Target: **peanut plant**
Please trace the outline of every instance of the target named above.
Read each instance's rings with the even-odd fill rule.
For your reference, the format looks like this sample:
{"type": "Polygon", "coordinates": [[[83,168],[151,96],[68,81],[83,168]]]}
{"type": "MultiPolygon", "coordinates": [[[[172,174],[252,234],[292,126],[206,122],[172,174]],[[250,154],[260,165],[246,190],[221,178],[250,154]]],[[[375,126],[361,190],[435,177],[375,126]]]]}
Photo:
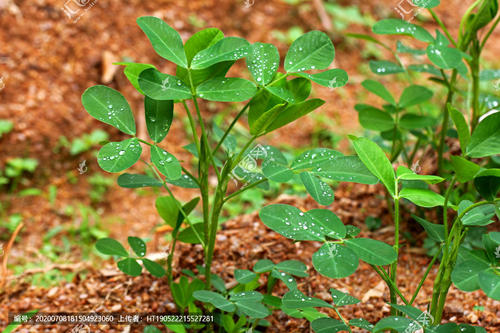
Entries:
{"type": "MultiPolygon", "coordinates": [[[[315,220],[317,210],[303,212],[290,205],[271,205],[263,208],[260,213],[261,220],[271,229],[293,240],[315,240],[325,243],[312,257],[313,266],[320,274],[332,278],[342,278],[354,273],[360,259],[371,265],[390,290],[391,316],[383,319],[374,325],[360,318],[347,322],[338,311],[339,319],[321,318],[312,321],[311,326],[317,332],[351,331],[351,327],[358,327],[373,332],[390,331],[405,332],[486,332],[483,328],[453,323],[441,324],[446,299],[451,284],[464,291],[482,290],[489,297],[500,300],[500,232],[484,232],[480,246],[469,248],[462,243],[471,229],[492,224],[500,215],[500,174],[498,155],[500,151],[500,113],[492,110],[500,104],[496,96],[481,91],[479,82],[496,79],[500,74],[494,70],[480,70],[481,53],[499,21],[497,1],[484,0],[476,1],[466,12],[460,26],[458,40],[454,39],[432,8],[439,5],[439,1],[414,1],[414,4],[427,9],[443,31],[436,30],[435,38],[422,26],[397,19],[387,19],[377,22],[373,27],[373,33],[410,36],[427,45],[426,49],[411,48],[398,41],[396,51],[372,36],[356,34],[350,36],[375,43],[390,51],[396,61],[371,61],[370,68],[377,75],[403,74],[408,82],[398,100],[382,83],[371,79],[363,81],[362,86],[386,102],[381,108],[365,104],[356,105],[360,123],[366,129],[379,132],[375,139],[380,145],[366,138],[350,137],[353,147],[365,167],[385,188],[388,205],[393,215],[394,229],[394,241],[393,248],[382,242],[364,238],[356,238],[344,232],[345,227],[335,215],[329,218],[328,228],[337,229],[331,235],[324,224],[327,219],[315,220]],[[425,216],[412,215],[439,247],[411,297],[405,296],[398,286],[397,271],[402,209],[421,212],[432,208],[437,209],[438,223],[429,222],[425,216]],[[440,264],[434,281],[433,296],[424,312],[413,305],[432,268],[436,262],[440,264]],[[418,157],[430,151],[436,154],[438,176],[419,174],[413,170],[418,157]],[[399,56],[405,53],[418,57],[426,55],[430,63],[404,65],[399,56]],[[440,86],[444,86],[446,95],[440,109],[429,102],[440,86]],[[422,86],[414,83],[414,72],[431,74],[432,85],[422,86]],[[447,144],[453,137],[459,144],[459,151],[451,151],[447,144]],[[471,111],[468,119],[459,109],[471,111]],[[465,81],[469,89],[463,89],[460,81],[465,81]],[[482,29],[486,29],[481,39],[478,32],[482,29]],[[399,164],[395,172],[392,163],[399,164]]],[[[318,177],[325,177],[321,172],[335,163],[335,157],[328,162],[311,165],[309,172],[318,177]]],[[[343,181],[357,181],[345,175],[343,181]]],[[[335,303],[339,295],[331,294],[335,303]]],[[[330,150],[329,155],[336,156],[337,152],[330,150]]],[[[334,214],[325,209],[324,214],[334,214]]]]}
{"type": "MultiPolygon", "coordinates": [[[[125,67],[125,74],[133,85],[144,97],[146,123],[150,141],[137,137],[134,116],[129,104],[121,93],[111,88],[99,85],[87,89],[82,96],[82,105],[91,116],[118,129],[131,138],[116,142],[109,142],[100,149],[97,160],[102,169],[109,172],[121,172],[131,167],[139,161],[143,162],[155,177],[144,174],[123,173],[118,178],[118,184],[124,188],[163,187],[169,195],[159,197],[156,203],[159,214],[172,228],[172,247],[169,254],[166,273],[172,283],[172,261],[177,241],[202,244],[204,250],[206,289],[211,287],[211,268],[220,215],[225,202],[254,186],[265,186],[268,181],[286,181],[294,174],[285,167],[287,160],[276,148],[269,146],[251,147],[257,139],[294,121],[320,107],[324,101],[310,97],[311,81],[332,88],[341,87],[347,83],[347,73],[339,68],[326,70],[334,58],[335,51],[331,40],[322,32],[312,31],[300,37],[291,46],[284,60],[285,73],[278,72],[280,56],[276,47],[270,44],[260,43],[251,44],[241,37],[225,37],[219,29],[211,28],[197,32],[183,44],[178,32],[156,17],[142,17],[136,20],[158,54],[163,58],[177,65],[175,75],[162,73],[151,64],[119,63],[125,67]],[[189,165],[183,166],[176,157],[160,146],[169,132],[174,116],[174,105],[182,106],[188,118],[193,142],[185,148],[198,161],[194,172],[189,165]],[[223,102],[247,102],[224,131],[215,124],[210,132],[207,119],[202,115],[199,100],[223,102]],[[241,146],[230,133],[233,127],[248,112],[249,137],[241,146]],[[246,64],[252,80],[224,76],[238,59],[246,58],[246,64]],[[200,196],[182,204],[173,194],[171,186],[199,189],[200,196]],[[234,193],[227,193],[228,182],[236,178],[245,184],[234,193]],[[189,215],[197,206],[201,201],[203,221],[193,221],[189,215]],[[249,161],[262,162],[262,171],[256,172],[256,167],[248,168],[249,161]],[[150,161],[141,158],[142,148],[149,147],[150,161]],[[218,180],[213,187],[208,180],[211,175],[218,180]]],[[[124,257],[118,264],[119,268],[131,275],[139,275],[142,269],[136,258],[131,258],[117,241],[107,238],[99,241],[97,245],[101,252],[124,257]]],[[[163,268],[156,263],[141,259],[143,266],[154,275],[160,276],[163,268]]],[[[144,241],[129,237],[129,244],[137,254],[136,247],[145,248],[144,241]]]]}

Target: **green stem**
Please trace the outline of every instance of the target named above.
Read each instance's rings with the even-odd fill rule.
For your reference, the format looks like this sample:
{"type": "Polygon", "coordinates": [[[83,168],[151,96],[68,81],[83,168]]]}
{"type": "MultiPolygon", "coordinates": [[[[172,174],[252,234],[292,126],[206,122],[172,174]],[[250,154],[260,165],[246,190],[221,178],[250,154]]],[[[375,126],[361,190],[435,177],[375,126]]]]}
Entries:
{"type": "Polygon", "coordinates": [[[443,246],[440,247],[440,248],[434,256],[428,266],[424,274],[424,275],[418,285],[409,303],[409,305],[412,305],[418,295],[419,292],[429,273],[442,250],[443,246]]]}
{"type": "Polygon", "coordinates": [[[441,20],[435,13],[431,8],[428,8],[429,13],[431,14],[434,19],[440,26],[445,33],[448,38],[455,47],[458,48],[458,44],[457,43],[451,35],[448,30],[444,24],[441,20]]]}
{"type": "Polygon", "coordinates": [[[229,180],[227,176],[227,171],[223,171],[223,182],[218,184],[215,195],[211,215],[209,230],[209,234],[206,255],[205,270],[205,274],[206,288],[209,289],[211,282],[211,268],[215,247],[216,235],[219,224],[219,217],[223,207],[224,203],[224,198],[227,188],[227,184],[229,180]]]}
{"type": "Polygon", "coordinates": [[[217,176],[219,183],[221,179],[220,173],[215,162],[215,160],[211,150],[209,146],[208,137],[206,132],[204,123],[202,118],[201,113],[196,97],[193,97],[193,100],[197,114],[202,134],[202,143],[206,146],[205,148],[205,152],[208,156],[217,176]]]}
{"type": "MultiPolygon", "coordinates": [[[[398,185],[396,182],[396,186],[394,200],[394,229],[395,227],[394,236],[394,249],[396,252],[396,259],[399,255],[399,224],[400,220],[399,203],[398,185]]],[[[390,281],[397,287],[397,274],[398,258],[396,261],[390,265],[390,281]]],[[[397,300],[396,295],[392,289],[391,290],[390,295],[391,303],[396,304],[397,300]]],[[[396,316],[397,312],[396,309],[391,308],[391,314],[396,316]]]]}
{"type": "Polygon", "coordinates": [[[472,104],[471,127],[471,132],[473,131],[478,122],[480,114],[480,106],[479,99],[480,89],[479,85],[480,83],[479,75],[480,67],[480,54],[481,50],[479,46],[479,41],[474,40],[471,49],[471,53],[472,59],[469,63],[471,71],[472,83],[472,104]]]}
{"type": "Polygon", "coordinates": [[[353,333],[352,332],[352,331],[349,324],[348,323],[341,314],[336,306],[334,306],[334,309],[337,314],[341,320],[345,325],[348,328],[349,332],[353,333]]]}
{"type": "Polygon", "coordinates": [[[446,101],[443,107],[443,120],[441,128],[440,137],[440,141],[438,149],[438,174],[441,175],[443,174],[442,166],[443,162],[443,156],[445,144],[446,135],[448,130],[449,116],[448,103],[451,103],[453,98],[454,92],[454,87],[457,76],[457,70],[453,70],[451,80],[448,89],[448,93],[446,101]]]}
{"type": "Polygon", "coordinates": [[[203,241],[201,237],[193,226],[193,225],[187,215],[184,211],[181,204],[180,203],[176,198],[168,186],[165,180],[161,177],[159,173],[154,167],[154,166],[147,162],[141,159],[141,161],[151,168],[151,169],[155,174],[157,178],[157,179],[161,181],[163,186],[174,200],[175,203],[177,207],[183,216],[187,224],[192,228],[195,235],[202,245],[203,247],[205,243],[203,241]]]}
{"type": "MultiPolygon", "coordinates": [[[[383,280],[386,284],[390,290],[390,292],[395,294],[399,296],[402,301],[407,305],[410,304],[399,289],[387,274],[384,270],[374,265],[371,265],[372,267],[376,272],[383,280]]],[[[397,300],[397,298],[394,302],[391,297],[391,303],[396,304],[397,300]]]]}
{"type": "Polygon", "coordinates": [[[217,145],[213,151],[213,154],[215,154],[223,143],[226,138],[241,116],[245,113],[246,109],[250,106],[250,103],[248,102],[237,115],[233,120],[232,122],[222,137],[219,141],[217,145]]]}
{"type": "Polygon", "coordinates": [[[200,145],[199,140],[197,135],[195,123],[191,113],[187,105],[185,100],[182,101],[182,102],[189,120],[190,125],[194,143],[195,143],[197,149],[198,155],[199,157],[200,155],[200,145]]]}
{"type": "Polygon", "coordinates": [[[500,17],[499,15],[487,33],[483,39],[483,41],[481,42],[480,51],[481,49],[481,52],[485,45],[487,40],[488,40],[492,33],[493,32],[500,21],[500,17]]]}
{"type": "Polygon", "coordinates": [[[226,202],[233,198],[250,189],[268,180],[265,178],[264,178],[262,179],[250,184],[251,185],[246,186],[235,192],[225,197],[224,202],[226,202]]]}

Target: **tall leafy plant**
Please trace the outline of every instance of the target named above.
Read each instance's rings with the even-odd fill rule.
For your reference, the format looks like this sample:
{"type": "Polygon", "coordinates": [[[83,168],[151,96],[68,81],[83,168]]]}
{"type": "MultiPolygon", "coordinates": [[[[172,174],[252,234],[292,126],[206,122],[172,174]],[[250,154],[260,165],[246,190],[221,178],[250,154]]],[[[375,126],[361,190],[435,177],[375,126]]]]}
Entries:
{"type": "MultiPolygon", "coordinates": [[[[278,72],[281,58],[276,47],[271,44],[261,43],[252,44],[240,37],[225,37],[219,29],[211,28],[197,32],[184,43],[178,32],[156,17],[141,17],[136,21],[148,38],[158,55],[177,66],[175,75],[163,73],[150,64],[134,63],[119,63],[125,67],[125,74],[133,85],[144,97],[146,123],[150,141],[137,137],[134,115],[125,97],[119,92],[109,87],[98,85],[87,89],[82,96],[83,106],[91,116],[118,129],[130,137],[118,142],[110,142],[102,147],[98,155],[98,163],[105,171],[117,173],[124,171],[140,161],[150,169],[154,177],[145,174],[123,173],[118,177],[118,184],[124,188],[163,187],[169,195],[157,198],[156,206],[160,215],[172,228],[173,241],[167,265],[167,277],[172,282],[172,260],[177,241],[200,243],[204,248],[206,288],[210,287],[211,269],[220,214],[225,202],[254,186],[265,186],[268,181],[285,181],[293,175],[284,157],[276,148],[269,146],[252,147],[256,139],[282,127],[315,110],[324,103],[321,99],[309,98],[312,82],[332,88],[343,86],[347,81],[347,74],[341,69],[328,69],[336,54],[331,40],[322,32],[312,31],[301,36],[292,44],[286,55],[283,65],[285,72],[278,72]],[[197,160],[194,170],[165,149],[163,143],[179,110],[175,105],[183,108],[190,124],[192,143],[184,148],[197,160]],[[209,120],[202,115],[200,100],[222,102],[246,102],[224,131],[217,125],[209,126],[209,120]],[[246,113],[248,118],[249,138],[241,145],[229,132],[246,113]],[[251,80],[225,76],[236,61],[245,57],[251,80]],[[173,194],[172,186],[198,189],[201,196],[182,204],[173,194]],[[227,194],[228,184],[233,177],[242,180],[245,186],[231,194],[227,194]],[[201,201],[202,221],[194,221],[190,214],[197,206],[201,201]],[[149,149],[150,160],[141,158],[144,146],[149,149]],[[217,180],[214,187],[209,180],[212,175],[217,180]]],[[[130,258],[125,250],[109,239],[98,241],[98,248],[108,248],[107,253],[126,257],[119,267],[125,272],[136,276],[141,270],[136,258],[130,258]]],[[[141,259],[147,270],[157,276],[161,269],[141,259]]],[[[130,245],[137,255],[138,238],[129,238],[130,245]]],[[[308,177],[305,182],[319,183],[308,177]]]]}

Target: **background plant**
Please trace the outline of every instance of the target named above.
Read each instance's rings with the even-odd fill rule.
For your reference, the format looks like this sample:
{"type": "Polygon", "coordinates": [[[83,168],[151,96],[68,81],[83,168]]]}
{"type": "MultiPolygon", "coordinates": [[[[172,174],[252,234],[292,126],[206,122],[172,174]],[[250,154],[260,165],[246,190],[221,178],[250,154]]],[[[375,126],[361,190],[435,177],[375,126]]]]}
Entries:
{"type": "Polygon", "coordinates": [[[177,240],[187,240],[202,244],[205,254],[205,274],[206,286],[210,287],[211,267],[220,214],[225,203],[230,199],[255,186],[264,186],[268,180],[282,181],[294,174],[285,167],[287,161],[277,149],[269,146],[251,147],[256,139],[289,123],[321,106],[323,101],[316,99],[307,99],[311,89],[311,81],[327,86],[335,87],[344,85],[348,80],[344,70],[334,69],[309,75],[308,70],[322,70],[329,66],[334,56],[334,48],[329,38],[319,31],[312,31],[298,38],[291,46],[284,61],[285,73],[278,73],[280,58],[277,49],[271,44],[258,43],[251,45],[244,39],[236,37],[226,37],[217,29],[206,29],[194,34],[184,45],[176,31],[159,19],[152,17],[138,18],[138,23],[150,40],[156,53],[177,65],[176,76],[162,73],[149,64],[119,63],[125,66],[125,74],[137,90],[145,95],[145,107],[146,123],[151,142],[137,138],[133,114],[125,98],[117,91],[104,86],[92,86],[82,95],[82,103],[89,114],[101,121],[116,127],[131,138],[118,142],[109,142],[98,153],[98,164],[107,172],[120,172],[130,167],[140,160],[152,170],[156,178],[143,174],[121,174],[117,182],[121,187],[134,188],[149,186],[165,188],[169,196],[159,198],[156,203],[159,213],[173,229],[172,234],[173,241],[168,264],[168,279],[172,280],[171,262],[177,240]],[[189,119],[193,143],[185,148],[198,160],[197,173],[191,173],[187,168],[182,166],[177,158],[159,146],[168,133],[174,114],[174,104],[182,105],[189,119]],[[213,126],[212,131],[203,117],[198,103],[198,99],[226,102],[248,101],[225,131],[213,126]],[[231,129],[248,110],[249,136],[241,147],[230,133],[231,129]],[[223,77],[235,61],[244,57],[254,82],[239,78],[223,77]],[[201,199],[195,198],[184,205],[177,200],[170,189],[171,185],[199,189],[201,199]],[[245,187],[228,196],[227,191],[228,182],[235,177],[245,182],[245,187]],[[196,206],[201,201],[203,218],[200,224],[190,220],[189,214],[196,206]],[[150,147],[151,162],[141,159],[142,145],[150,147]],[[210,175],[217,177],[217,185],[213,189],[208,180],[210,175]],[[262,163],[263,174],[256,172],[256,162],[262,163]],[[289,81],[288,76],[296,76],[289,81]],[[192,107],[187,106],[190,99],[192,107]]]}

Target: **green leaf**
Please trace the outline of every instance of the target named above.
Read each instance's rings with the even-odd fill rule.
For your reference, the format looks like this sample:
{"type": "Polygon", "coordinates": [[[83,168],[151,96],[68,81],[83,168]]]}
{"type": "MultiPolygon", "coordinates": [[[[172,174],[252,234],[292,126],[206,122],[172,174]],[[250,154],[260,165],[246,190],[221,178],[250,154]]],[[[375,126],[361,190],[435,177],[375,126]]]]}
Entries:
{"type": "Polygon", "coordinates": [[[125,173],[118,176],[117,182],[120,187],[127,188],[155,187],[161,187],[162,183],[158,179],[142,174],[135,174],[125,173]]]}
{"type": "Polygon", "coordinates": [[[188,64],[181,37],[178,32],[167,24],[162,20],[158,18],[150,16],[144,16],[137,19],[138,24],[150,41],[155,51],[162,57],[182,67],[187,68],[188,64]]]}
{"type": "Polygon", "coordinates": [[[333,191],[329,185],[319,179],[309,172],[303,172],[299,175],[307,191],[315,201],[322,205],[330,205],[334,199],[334,195],[333,191]]]}
{"type": "Polygon", "coordinates": [[[180,100],[189,99],[192,97],[190,88],[178,77],[162,73],[154,68],[143,70],[139,76],[138,82],[140,87],[147,96],[155,100],[180,100]]]}
{"type": "Polygon", "coordinates": [[[182,171],[180,163],[175,156],[169,153],[161,148],[157,146],[151,146],[151,159],[153,163],[158,169],[160,173],[167,177],[168,179],[173,180],[179,179],[182,175],[182,171]]]}
{"type": "Polygon", "coordinates": [[[312,259],[314,268],[321,274],[330,278],[344,278],[354,273],[359,265],[359,259],[351,249],[337,244],[329,243],[325,243],[318,251],[313,254],[312,259]]]}
{"type": "Polygon", "coordinates": [[[412,0],[413,4],[419,7],[424,8],[432,8],[436,7],[440,4],[440,0],[412,0]]]}
{"type": "MultiPolygon", "coordinates": [[[[225,76],[230,67],[234,64],[234,61],[227,61],[218,63],[203,69],[196,70],[192,69],[188,72],[187,68],[177,67],[176,74],[182,81],[188,83],[192,82],[193,87],[197,87],[200,83],[217,76],[225,76]]],[[[209,28],[197,32],[190,37],[185,43],[184,47],[189,65],[190,65],[194,56],[199,52],[210,47],[219,41],[224,38],[224,34],[217,28],[209,28]]]]}
{"type": "MultiPolygon", "coordinates": [[[[143,333],[161,333],[161,329],[160,331],[157,327],[149,325],[145,327],[143,333]]],[[[186,332],[184,331],[186,330],[182,331],[182,332],[186,332]]]]}
{"type": "Polygon", "coordinates": [[[271,124],[277,117],[281,112],[287,108],[287,104],[278,104],[274,106],[269,110],[264,113],[259,117],[253,121],[249,116],[249,121],[250,133],[253,135],[258,135],[264,133],[271,124]]]}
{"type": "Polygon", "coordinates": [[[456,265],[452,273],[451,278],[452,281],[458,289],[469,292],[477,290],[480,288],[478,277],[479,273],[488,269],[489,265],[481,261],[476,260],[472,259],[473,260],[467,260],[462,262],[458,265],[456,265]]]}
{"type": "Polygon", "coordinates": [[[185,174],[183,174],[179,179],[171,180],[167,179],[167,183],[171,184],[184,188],[196,188],[200,187],[198,185],[192,178],[185,174]]]}
{"type": "Polygon", "coordinates": [[[121,65],[126,66],[124,70],[124,73],[130,82],[138,92],[144,95],[144,93],[140,88],[138,80],[140,73],[146,69],[153,68],[155,68],[155,66],[150,64],[136,63],[126,62],[120,62],[118,63],[114,63],[114,65],[121,65]]]}
{"type": "Polygon", "coordinates": [[[354,318],[356,319],[352,319],[349,321],[349,325],[367,330],[367,331],[372,332],[374,325],[362,318],[354,318]]]}
{"type": "Polygon", "coordinates": [[[114,239],[110,238],[102,238],[97,241],[95,246],[98,251],[103,254],[110,255],[114,255],[124,257],[128,257],[128,253],[125,249],[119,242],[114,239]]]}
{"type": "Polygon", "coordinates": [[[367,168],[357,156],[340,156],[329,162],[320,163],[317,168],[312,170],[313,174],[332,180],[361,183],[362,184],[376,184],[378,180],[367,168]]]}
{"type": "Polygon", "coordinates": [[[292,104],[296,102],[295,98],[291,91],[290,91],[283,87],[277,86],[266,86],[265,89],[272,94],[277,97],[288,103],[292,104]]]}
{"type": "Polygon", "coordinates": [[[318,84],[332,89],[342,87],[346,85],[348,81],[348,74],[344,70],[340,69],[330,69],[316,74],[302,73],[298,73],[295,75],[306,78],[318,84]]]}
{"type": "Polygon", "coordinates": [[[324,232],[320,228],[320,226],[315,224],[312,219],[308,214],[301,211],[294,206],[281,204],[276,204],[272,205],[269,205],[261,209],[259,215],[263,223],[272,230],[288,238],[296,240],[316,240],[323,241],[325,240],[324,232]]]}
{"type": "Polygon", "coordinates": [[[430,44],[427,48],[426,52],[429,59],[435,65],[440,68],[445,69],[450,69],[457,68],[462,62],[462,55],[459,50],[445,46],[441,46],[434,44],[430,44]]]}
{"type": "Polygon", "coordinates": [[[399,193],[400,197],[404,198],[410,201],[418,206],[425,207],[431,207],[440,206],[444,205],[444,197],[437,193],[430,190],[417,188],[409,188],[405,187],[399,193]]]}
{"type": "Polygon", "coordinates": [[[176,227],[179,211],[174,198],[170,196],[161,196],[156,199],[155,205],[159,215],[166,223],[174,228],[176,227]]]}
{"type": "Polygon", "coordinates": [[[269,126],[266,131],[269,133],[290,123],[313,111],[318,108],[325,103],[323,100],[317,99],[312,99],[288,106],[286,109],[279,113],[275,120],[269,126]]]}
{"type": "Polygon", "coordinates": [[[407,67],[408,69],[409,70],[421,73],[428,73],[433,75],[439,77],[442,75],[439,69],[432,65],[428,64],[412,64],[407,67]]]}
{"type": "Polygon", "coordinates": [[[316,333],[334,333],[343,331],[347,331],[349,329],[342,321],[331,318],[319,318],[311,322],[311,327],[314,331],[316,333]]]}
{"type": "Polygon", "coordinates": [[[239,78],[232,78],[216,77],[199,85],[197,89],[197,95],[202,98],[211,101],[234,102],[238,102],[245,101],[252,98],[256,94],[257,90],[254,84],[250,81],[239,78]]]}
{"type": "Polygon", "coordinates": [[[360,302],[360,300],[348,294],[333,288],[330,288],[330,292],[332,296],[333,300],[334,303],[336,307],[340,307],[348,305],[356,304],[360,302]]]}
{"type": "Polygon", "coordinates": [[[384,331],[390,329],[396,330],[396,331],[401,333],[406,332],[410,329],[411,330],[414,328],[418,328],[419,324],[412,320],[404,317],[395,316],[391,316],[382,319],[374,326],[373,331],[375,333],[384,331]]]}
{"type": "Polygon", "coordinates": [[[404,35],[411,36],[423,42],[430,43],[434,41],[434,39],[431,34],[421,27],[403,20],[399,19],[385,19],[374,23],[376,24],[372,27],[372,31],[377,34],[385,34],[404,35]]]}
{"type": "Polygon", "coordinates": [[[146,255],[146,246],[145,242],[141,239],[137,237],[128,236],[128,242],[133,251],[138,255],[136,256],[142,257],[146,255]]]}
{"type": "Polygon", "coordinates": [[[240,310],[247,316],[251,318],[264,318],[270,315],[271,313],[262,303],[249,301],[237,301],[235,303],[239,310],[240,310]]]}
{"type": "Polygon", "coordinates": [[[254,271],[258,273],[262,273],[271,271],[274,267],[275,266],[273,262],[270,260],[266,259],[262,259],[258,261],[257,261],[253,268],[254,271]]]}
{"type": "Polygon", "coordinates": [[[424,228],[427,233],[428,236],[433,240],[440,243],[445,241],[444,230],[444,226],[445,225],[432,223],[415,215],[412,214],[412,217],[424,228]]]}
{"type": "Polygon", "coordinates": [[[481,195],[484,198],[489,201],[493,201],[497,196],[497,194],[500,190],[500,169],[486,169],[482,170],[476,174],[474,180],[474,184],[477,190],[481,195]]]}
{"type": "Polygon", "coordinates": [[[120,172],[134,165],[139,159],[142,152],[142,148],[139,142],[136,138],[132,138],[119,142],[109,142],[100,149],[97,156],[97,160],[100,167],[107,172],[120,172]]]}
{"type": "Polygon", "coordinates": [[[384,61],[378,61],[370,60],[369,62],[369,66],[371,70],[374,74],[383,75],[387,75],[401,73],[406,71],[399,65],[395,63],[388,61],[382,60],[384,61]]]}
{"type": "Polygon", "coordinates": [[[366,89],[385,100],[386,101],[391,104],[394,105],[396,104],[394,97],[392,95],[383,84],[377,81],[371,80],[366,80],[362,82],[362,86],[366,89]]]}
{"type": "Polygon", "coordinates": [[[364,128],[377,131],[384,131],[389,130],[394,128],[395,124],[393,118],[386,112],[380,110],[374,109],[364,109],[358,112],[359,122],[364,128]]]}
{"type": "Polygon", "coordinates": [[[217,42],[213,45],[201,51],[194,56],[191,65],[191,69],[203,69],[211,66],[215,64],[227,61],[235,61],[248,55],[250,47],[250,44],[245,39],[237,37],[225,37],[217,42]]]}
{"type": "Polygon", "coordinates": [[[314,148],[303,153],[296,157],[291,166],[292,170],[300,170],[320,167],[324,164],[330,163],[332,161],[341,156],[344,156],[340,152],[326,148],[314,148]]]}
{"type": "Polygon", "coordinates": [[[408,168],[403,166],[399,166],[397,170],[397,175],[398,179],[403,180],[419,180],[424,181],[429,184],[435,184],[444,181],[444,178],[438,176],[432,175],[422,175],[414,173],[413,171],[408,168]]]}
{"type": "Polygon", "coordinates": [[[397,260],[397,256],[396,252],[394,248],[385,243],[373,239],[365,238],[356,238],[354,239],[346,239],[345,243],[347,247],[353,250],[360,259],[370,264],[379,266],[388,265],[392,263],[397,260]]]}
{"type": "Polygon", "coordinates": [[[361,138],[351,137],[351,141],[358,156],[372,174],[376,176],[385,186],[391,195],[395,196],[396,184],[394,170],[389,160],[381,148],[375,143],[365,138],[361,138]]]}
{"type": "Polygon", "coordinates": [[[141,260],[144,266],[149,273],[154,276],[158,278],[160,278],[166,275],[166,272],[164,268],[159,264],[155,262],[145,258],[141,259],[141,260]]]}
{"type": "Polygon", "coordinates": [[[490,156],[500,154],[500,112],[497,112],[483,119],[477,126],[472,134],[470,142],[467,148],[467,155],[474,158],[490,156]]]}
{"type": "Polygon", "coordinates": [[[194,298],[200,301],[211,304],[217,308],[223,311],[230,312],[234,312],[236,309],[235,305],[229,301],[221,295],[215,292],[204,290],[198,290],[193,293],[194,298]]]}
{"type": "Polygon", "coordinates": [[[432,91],[422,86],[416,85],[411,85],[404,90],[401,96],[398,104],[401,108],[405,108],[422,103],[430,99],[433,95],[432,91]]]}
{"type": "Polygon", "coordinates": [[[311,31],[296,39],[291,45],[285,58],[284,68],[288,72],[301,72],[312,69],[316,69],[320,70],[325,69],[329,66],[334,59],[335,55],[335,50],[332,42],[329,37],[325,33],[318,31],[311,31]]]}
{"type": "Polygon", "coordinates": [[[202,240],[203,238],[204,231],[203,224],[204,223],[197,223],[181,231],[178,236],[178,240],[185,243],[194,244],[198,244],[200,243],[200,239],[196,236],[195,230],[201,238],[202,240]]]}
{"type": "Polygon", "coordinates": [[[406,53],[416,55],[422,55],[426,53],[425,50],[413,48],[407,46],[400,41],[397,41],[397,47],[396,51],[399,53],[406,53]]]}
{"type": "Polygon", "coordinates": [[[426,116],[422,116],[410,113],[406,113],[400,118],[399,123],[399,127],[404,129],[411,130],[420,129],[434,126],[436,123],[436,119],[431,117],[426,116]]]}
{"type": "Polygon", "coordinates": [[[253,281],[257,275],[249,270],[243,269],[235,269],[234,274],[235,278],[239,283],[244,284],[248,283],[253,281]]]}
{"type": "Polygon", "coordinates": [[[498,269],[492,268],[487,270],[479,273],[479,284],[481,288],[485,293],[489,297],[496,300],[500,300],[500,277],[498,269]]]}
{"type": "Polygon", "coordinates": [[[447,105],[448,111],[455,126],[457,130],[461,149],[463,154],[466,155],[466,149],[470,142],[471,135],[470,134],[468,125],[462,113],[459,111],[449,103],[447,105]]]}
{"type": "MultiPolygon", "coordinates": [[[[475,226],[484,226],[493,223],[491,219],[495,214],[495,205],[482,205],[472,209],[463,216],[461,220],[464,225],[475,226]]],[[[472,201],[464,200],[459,203],[458,214],[462,214],[467,208],[473,204],[472,201]]]]}
{"type": "Polygon", "coordinates": [[[346,226],[342,222],[338,216],[334,214],[331,210],[325,209],[313,209],[307,212],[307,214],[312,219],[314,223],[320,226],[320,230],[327,236],[331,238],[341,239],[345,237],[347,232],[346,226]]]}
{"type": "Polygon", "coordinates": [[[274,267],[279,270],[290,274],[299,277],[306,277],[308,276],[307,271],[307,266],[303,263],[299,261],[295,260],[285,260],[275,265],[274,267]]]}
{"type": "Polygon", "coordinates": [[[136,260],[132,258],[127,258],[118,262],[117,265],[120,270],[126,274],[132,276],[138,276],[142,273],[142,268],[136,260]]]}
{"type": "Polygon", "coordinates": [[[199,31],[192,35],[185,43],[184,48],[189,65],[191,64],[192,60],[196,54],[205,49],[213,45],[219,41],[224,38],[223,32],[216,28],[208,28],[199,31]]]}
{"type": "Polygon", "coordinates": [[[93,117],[100,121],[110,125],[129,135],[135,135],[136,130],[134,117],[129,104],[123,95],[119,92],[111,88],[102,85],[99,85],[88,88],[82,95],[82,103],[86,111],[93,117]]]}
{"type": "Polygon", "coordinates": [[[265,43],[255,43],[250,47],[250,51],[246,61],[247,66],[255,81],[260,85],[266,85],[272,81],[275,76],[280,64],[280,56],[278,50],[274,45],[265,43]]]}
{"type": "Polygon", "coordinates": [[[457,177],[457,181],[461,183],[467,182],[473,179],[480,170],[482,168],[478,165],[460,156],[451,156],[451,163],[457,177]]]}
{"type": "Polygon", "coordinates": [[[489,69],[485,69],[480,72],[480,80],[483,81],[488,81],[500,79],[500,70],[489,69]]]}
{"type": "Polygon", "coordinates": [[[283,296],[282,301],[283,306],[292,309],[302,309],[310,307],[324,307],[333,308],[332,305],[320,299],[306,296],[298,290],[293,290],[288,292],[283,296]]]}
{"type": "Polygon", "coordinates": [[[263,173],[267,178],[272,180],[276,182],[280,182],[281,183],[289,181],[293,176],[294,175],[292,171],[287,167],[272,161],[265,163],[265,164],[262,169],[263,173]]]}
{"type": "Polygon", "coordinates": [[[169,131],[173,118],[173,113],[174,105],[173,101],[169,100],[165,101],[156,100],[149,98],[147,95],[145,98],[145,112],[146,124],[149,136],[153,141],[158,143],[162,141],[166,136],[169,131]]]}

